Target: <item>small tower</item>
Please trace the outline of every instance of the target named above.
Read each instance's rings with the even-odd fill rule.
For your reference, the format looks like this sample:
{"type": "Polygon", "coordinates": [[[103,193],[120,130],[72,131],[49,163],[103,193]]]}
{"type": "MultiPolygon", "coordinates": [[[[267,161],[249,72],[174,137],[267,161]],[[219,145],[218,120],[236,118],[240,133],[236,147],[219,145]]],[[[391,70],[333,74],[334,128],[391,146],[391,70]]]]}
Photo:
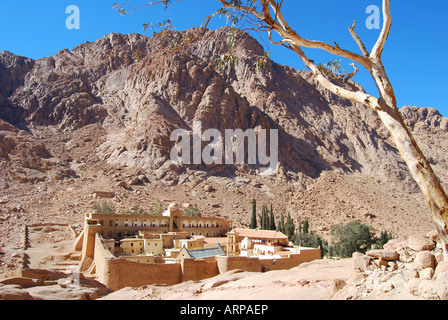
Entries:
{"type": "Polygon", "coordinates": [[[95,242],[96,234],[99,234],[101,231],[101,226],[97,220],[86,217],[85,222],[83,240],[82,253],[80,267],[81,271],[88,269],[93,262],[94,256],[95,246],[95,242]]]}
{"type": "Polygon", "coordinates": [[[231,231],[227,233],[227,256],[236,256],[240,255],[240,240],[239,233],[234,230],[236,229],[232,229],[231,231]]]}

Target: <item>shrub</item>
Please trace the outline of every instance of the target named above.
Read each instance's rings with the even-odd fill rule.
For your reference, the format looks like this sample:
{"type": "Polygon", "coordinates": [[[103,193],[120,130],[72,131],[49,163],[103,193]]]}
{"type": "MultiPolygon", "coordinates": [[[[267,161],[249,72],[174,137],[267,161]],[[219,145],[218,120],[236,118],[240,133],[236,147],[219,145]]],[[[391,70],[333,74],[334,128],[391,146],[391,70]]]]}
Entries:
{"type": "Polygon", "coordinates": [[[389,233],[386,231],[382,231],[379,238],[377,240],[377,247],[378,249],[382,249],[385,244],[394,238],[392,234],[393,233],[389,233]]]}
{"type": "Polygon", "coordinates": [[[163,205],[161,201],[155,201],[152,205],[150,211],[150,215],[153,216],[161,216],[163,213],[163,205]]]}
{"type": "Polygon", "coordinates": [[[185,208],[185,216],[190,217],[202,217],[202,213],[200,212],[198,208],[195,207],[185,208]]]}
{"type": "Polygon", "coordinates": [[[100,204],[99,203],[95,203],[93,206],[93,210],[98,214],[115,214],[115,205],[112,203],[104,202],[100,204]]]}
{"type": "Polygon", "coordinates": [[[375,235],[372,228],[357,221],[352,221],[345,225],[340,224],[335,226],[331,229],[332,243],[331,253],[337,256],[344,258],[351,257],[353,253],[358,252],[364,253],[371,248],[372,244],[376,243],[375,235]]]}
{"type": "Polygon", "coordinates": [[[144,210],[139,207],[139,205],[135,205],[132,209],[133,210],[125,212],[122,214],[131,215],[148,215],[148,213],[144,210]]]}
{"type": "Polygon", "coordinates": [[[323,239],[315,233],[309,230],[309,221],[307,220],[302,224],[299,220],[299,232],[294,234],[291,240],[293,241],[295,245],[303,247],[314,248],[321,248],[321,259],[327,254],[328,250],[328,242],[323,239]]]}

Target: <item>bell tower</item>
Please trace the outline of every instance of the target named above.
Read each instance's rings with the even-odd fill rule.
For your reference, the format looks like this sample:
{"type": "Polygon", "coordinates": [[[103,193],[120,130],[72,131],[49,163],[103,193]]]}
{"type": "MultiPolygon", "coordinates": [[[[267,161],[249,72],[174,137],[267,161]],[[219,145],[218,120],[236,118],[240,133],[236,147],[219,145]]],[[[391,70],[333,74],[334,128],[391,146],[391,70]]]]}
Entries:
{"type": "Polygon", "coordinates": [[[240,240],[239,233],[234,230],[236,229],[232,229],[231,231],[227,233],[227,256],[236,256],[240,255],[240,240]]]}

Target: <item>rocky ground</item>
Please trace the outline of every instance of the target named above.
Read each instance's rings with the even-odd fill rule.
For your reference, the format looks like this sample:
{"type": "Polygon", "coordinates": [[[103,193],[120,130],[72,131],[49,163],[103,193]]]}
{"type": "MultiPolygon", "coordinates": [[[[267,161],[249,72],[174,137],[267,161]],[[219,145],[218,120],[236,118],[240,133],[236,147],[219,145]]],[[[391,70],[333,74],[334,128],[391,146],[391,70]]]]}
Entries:
{"type": "Polygon", "coordinates": [[[173,286],[147,286],[139,288],[126,288],[105,296],[103,300],[222,300],[230,299],[235,300],[436,300],[448,298],[448,264],[442,259],[442,251],[437,243],[437,232],[432,232],[425,236],[413,236],[404,241],[392,240],[381,250],[370,250],[366,254],[356,253],[352,259],[326,259],[305,263],[289,270],[271,271],[264,273],[253,273],[234,270],[210,279],[194,282],[188,282],[173,286]]]}
{"type": "MultiPolygon", "coordinates": [[[[399,241],[405,241],[411,236],[424,236],[434,228],[431,216],[422,196],[385,129],[374,112],[363,106],[350,103],[329,93],[316,83],[310,73],[279,65],[268,59],[264,73],[254,71],[253,61],[265,56],[263,47],[246,33],[239,33],[234,50],[239,62],[220,71],[216,67],[217,58],[227,51],[225,43],[229,29],[207,30],[203,41],[186,46],[174,54],[166,54],[176,40],[194,31],[174,32],[150,38],[140,35],[109,34],[95,42],[82,44],[71,51],[65,49],[50,57],[34,61],[8,52],[0,52],[0,265],[0,274],[16,270],[23,264],[24,227],[29,225],[55,223],[69,225],[77,232],[82,228],[85,214],[91,211],[95,203],[111,202],[119,214],[137,205],[148,212],[156,202],[164,200],[193,204],[206,216],[211,215],[231,219],[235,226],[249,226],[252,200],[256,198],[260,213],[262,204],[272,204],[276,218],[289,212],[295,222],[309,220],[311,230],[330,241],[331,226],[358,220],[373,227],[377,233],[388,231],[399,241]],[[275,176],[259,176],[260,165],[173,165],[169,158],[174,142],[170,141],[172,131],[179,128],[190,130],[194,121],[201,121],[204,129],[279,129],[279,162],[275,176]],[[113,192],[113,198],[99,198],[94,191],[113,192]],[[142,59],[133,58],[137,49],[142,59]]],[[[445,159],[448,148],[448,120],[431,108],[403,107],[400,112],[444,186],[448,185],[448,164],[445,159]]],[[[57,231],[34,231],[55,242],[40,245],[54,254],[40,256],[35,247],[28,248],[33,268],[45,268],[54,263],[63,262],[65,253],[57,251],[57,231]]],[[[347,281],[342,261],[324,260],[295,270],[306,273],[298,279],[312,276],[306,271],[315,268],[340,270],[343,281],[347,281]]],[[[333,297],[332,278],[329,274],[322,297],[333,297]]],[[[351,89],[362,90],[358,83],[346,83],[351,89]]],[[[243,273],[233,273],[228,277],[242,277],[243,273]]]]}
{"type": "Polygon", "coordinates": [[[60,271],[32,268],[24,270],[20,276],[0,280],[0,299],[13,300],[90,300],[94,299],[107,300],[227,300],[262,300],[266,301],[283,300],[446,300],[448,296],[448,265],[444,260],[437,233],[433,231],[426,236],[411,236],[406,241],[392,240],[381,250],[370,250],[366,254],[356,253],[350,259],[326,259],[309,262],[288,270],[271,271],[264,273],[246,272],[242,270],[233,270],[209,279],[198,281],[191,281],[172,286],[158,285],[145,286],[138,288],[126,288],[112,292],[99,283],[82,275],[77,278],[71,273],[65,273],[60,271]]]}

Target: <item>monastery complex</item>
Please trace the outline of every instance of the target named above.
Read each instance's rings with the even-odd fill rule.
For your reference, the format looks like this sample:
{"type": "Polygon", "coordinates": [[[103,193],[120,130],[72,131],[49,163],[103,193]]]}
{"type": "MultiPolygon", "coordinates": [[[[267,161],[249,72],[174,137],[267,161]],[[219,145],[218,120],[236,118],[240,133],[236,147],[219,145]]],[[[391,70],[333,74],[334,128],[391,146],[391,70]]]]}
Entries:
{"type": "Polygon", "coordinates": [[[184,207],[172,203],[161,216],[100,214],[92,213],[86,215],[84,230],[76,240],[75,249],[81,252],[80,270],[84,273],[94,277],[115,291],[125,287],[137,287],[154,284],[172,285],[191,280],[196,281],[208,278],[235,269],[241,269],[252,272],[264,272],[272,270],[289,269],[302,263],[322,258],[320,249],[295,247],[288,240],[287,236],[277,231],[271,231],[233,228],[231,221],[219,218],[185,216],[184,207]]]}

